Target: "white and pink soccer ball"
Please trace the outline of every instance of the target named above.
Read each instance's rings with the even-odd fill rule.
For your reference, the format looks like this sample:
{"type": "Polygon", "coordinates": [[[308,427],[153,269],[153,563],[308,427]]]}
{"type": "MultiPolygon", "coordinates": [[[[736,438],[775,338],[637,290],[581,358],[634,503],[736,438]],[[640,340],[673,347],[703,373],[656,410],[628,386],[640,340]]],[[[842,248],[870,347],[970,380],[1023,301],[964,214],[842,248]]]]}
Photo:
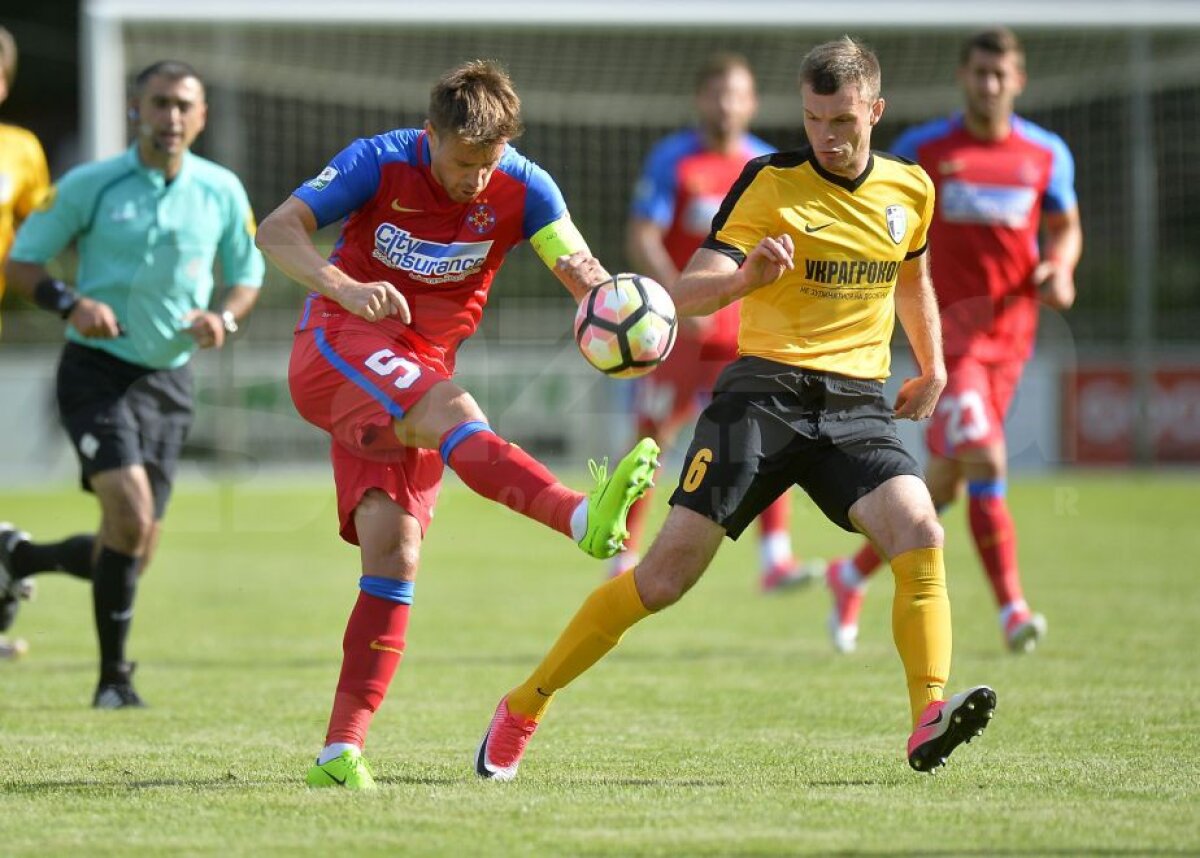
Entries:
{"type": "Polygon", "coordinates": [[[617,378],[632,378],[647,374],[668,356],[674,344],[677,331],[677,316],[673,302],[664,288],[651,278],[636,274],[622,273],[592,289],[579,304],[575,319],[575,338],[581,353],[590,364],[607,375],[617,378]]]}

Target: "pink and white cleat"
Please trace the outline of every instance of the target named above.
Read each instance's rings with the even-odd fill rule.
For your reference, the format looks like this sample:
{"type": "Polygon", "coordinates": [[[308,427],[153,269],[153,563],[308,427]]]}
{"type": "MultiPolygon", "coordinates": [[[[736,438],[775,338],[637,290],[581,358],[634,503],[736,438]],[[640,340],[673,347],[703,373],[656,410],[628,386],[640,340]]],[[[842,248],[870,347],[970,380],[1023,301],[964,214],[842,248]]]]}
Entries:
{"type": "Polygon", "coordinates": [[[1008,619],[1004,627],[1004,633],[1007,646],[1012,653],[1025,654],[1032,653],[1047,633],[1047,623],[1044,615],[1033,613],[1027,609],[1014,612],[1008,619]]]}
{"type": "Polygon", "coordinates": [[[478,776],[499,781],[510,781],[514,779],[528,741],[538,726],[538,721],[509,712],[506,695],[498,705],[488,729],[480,743],[475,760],[475,769],[478,776]]]}
{"type": "Polygon", "coordinates": [[[760,588],[763,593],[780,593],[806,587],[813,581],[816,575],[816,568],[823,564],[819,561],[809,561],[801,563],[791,560],[785,563],[775,564],[763,571],[760,576],[760,588]]]}
{"type": "Polygon", "coordinates": [[[826,568],[825,579],[833,600],[833,605],[828,622],[829,633],[835,650],[844,654],[853,652],[857,647],[858,627],[858,618],[862,607],[865,585],[854,587],[846,585],[842,578],[842,569],[848,559],[840,558],[830,562],[826,568]]]}
{"type": "Polygon", "coordinates": [[[911,767],[918,772],[932,773],[945,764],[954,749],[980,735],[993,717],[997,701],[996,693],[989,687],[980,685],[955,695],[948,700],[930,703],[922,712],[917,727],[910,736],[907,746],[908,759],[911,767]]]}

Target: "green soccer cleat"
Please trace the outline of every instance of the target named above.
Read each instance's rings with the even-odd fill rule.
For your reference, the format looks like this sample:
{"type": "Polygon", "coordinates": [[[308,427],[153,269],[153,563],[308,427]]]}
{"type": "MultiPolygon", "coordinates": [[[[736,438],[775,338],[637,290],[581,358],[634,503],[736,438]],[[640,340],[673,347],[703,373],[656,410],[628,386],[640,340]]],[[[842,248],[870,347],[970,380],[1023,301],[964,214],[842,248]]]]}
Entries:
{"type": "Polygon", "coordinates": [[[608,477],[607,458],[600,463],[589,459],[589,468],[596,483],[588,498],[586,533],[578,544],[588,554],[598,559],[610,558],[623,548],[624,541],[629,535],[626,525],[627,514],[634,503],[653,485],[652,478],[659,464],[658,457],[660,448],[652,438],[644,438],[618,463],[612,475],[608,477]]]}
{"type": "Polygon", "coordinates": [[[349,749],[344,751],[337,757],[324,764],[314,764],[307,773],[306,782],[310,787],[342,787],[353,790],[376,790],[377,786],[367,764],[360,751],[349,749]]]}

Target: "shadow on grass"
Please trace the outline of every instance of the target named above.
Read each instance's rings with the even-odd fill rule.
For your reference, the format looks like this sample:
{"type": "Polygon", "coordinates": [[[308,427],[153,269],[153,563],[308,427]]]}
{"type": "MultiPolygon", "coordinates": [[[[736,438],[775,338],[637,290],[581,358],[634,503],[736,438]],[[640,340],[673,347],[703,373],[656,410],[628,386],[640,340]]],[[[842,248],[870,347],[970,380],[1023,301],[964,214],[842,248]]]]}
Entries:
{"type": "Polygon", "coordinates": [[[407,775],[409,776],[375,776],[375,782],[382,785],[399,786],[453,786],[463,784],[467,779],[463,777],[448,777],[407,775]]]}
{"type": "MultiPolygon", "coordinates": [[[[799,649],[782,650],[778,648],[736,648],[725,647],[709,649],[686,649],[657,652],[633,649],[613,651],[605,660],[647,664],[674,664],[680,662],[723,662],[774,663],[789,664],[809,654],[807,650],[799,649]]],[[[532,668],[545,654],[544,650],[532,651],[509,653],[433,653],[425,652],[407,657],[411,663],[418,661],[430,664],[521,665],[532,668]]],[[[829,662],[836,663],[831,655],[829,662]]]]}
{"type": "Polygon", "coordinates": [[[0,794],[21,795],[38,795],[65,792],[101,791],[110,792],[124,790],[133,791],[166,788],[217,789],[239,789],[277,785],[281,781],[248,780],[228,776],[208,779],[178,779],[172,778],[120,781],[98,780],[66,780],[24,784],[0,783],[0,794]]]}

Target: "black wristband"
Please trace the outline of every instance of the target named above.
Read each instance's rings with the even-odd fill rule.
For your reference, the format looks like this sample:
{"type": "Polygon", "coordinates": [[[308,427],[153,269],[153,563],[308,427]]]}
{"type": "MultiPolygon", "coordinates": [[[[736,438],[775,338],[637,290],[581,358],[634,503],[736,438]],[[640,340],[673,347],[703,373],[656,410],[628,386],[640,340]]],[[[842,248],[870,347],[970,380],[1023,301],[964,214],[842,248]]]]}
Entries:
{"type": "Polygon", "coordinates": [[[33,298],[36,305],[43,309],[57,314],[66,319],[79,300],[79,295],[67,284],[49,276],[35,285],[33,298]]]}

